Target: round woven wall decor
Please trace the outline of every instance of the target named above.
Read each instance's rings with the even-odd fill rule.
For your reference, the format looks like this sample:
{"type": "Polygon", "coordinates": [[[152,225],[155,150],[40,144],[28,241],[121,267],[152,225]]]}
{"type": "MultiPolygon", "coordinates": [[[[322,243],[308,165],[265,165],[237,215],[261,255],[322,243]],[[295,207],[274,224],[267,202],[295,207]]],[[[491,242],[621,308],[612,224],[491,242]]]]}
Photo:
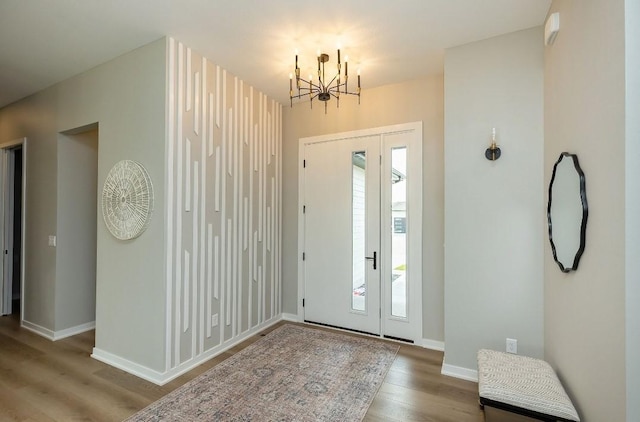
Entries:
{"type": "Polygon", "coordinates": [[[118,239],[123,240],[134,239],[144,232],[149,223],[153,208],[153,188],[151,180],[145,168],[137,162],[129,160],[122,160],[114,165],[107,175],[102,192],[102,210],[104,222],[112,235],[118,239]]]}

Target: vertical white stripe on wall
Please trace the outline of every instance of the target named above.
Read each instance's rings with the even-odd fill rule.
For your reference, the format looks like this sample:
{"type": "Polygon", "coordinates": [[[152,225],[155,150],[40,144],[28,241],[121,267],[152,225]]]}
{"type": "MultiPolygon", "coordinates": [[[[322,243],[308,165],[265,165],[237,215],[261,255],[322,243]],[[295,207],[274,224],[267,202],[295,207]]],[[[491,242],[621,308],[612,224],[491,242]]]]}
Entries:
{"type": "Polygon", "coordinates": [[[219,236],[215,236],[214,239],[214,275],[213,279],[214,283],[214,298],[219,301],[219,273],[220,275],[219,268],[219,252],[220,240],[219,236]]]}
{"type": "Polygon", "coordinates": [[[208,144],[209,148],[208,152],[208,156],[212,156],[214,149],[214,135],[213,137],[214,129],[214,117],[213,104],[214,102],[212,93],[209,93],[209,123],[208,144]]]}
{"type": "MultiPolygon", "coordinates": [[[[236,214],[236,220],[235,225],[237,228],[236,247],[237,255],[236,262],[238,274],[236,281],[238,288],[237,303],[236,307],[237,313],[237,329],[238,333],[242,333],[242,324],[243,320],[242,316],[243,310],[242,306],[243,300],[243,269],[244,265],[243,244],[244,234],[243,213],[244,209],[243,205],[244,185],[244,145],[242,141],[242,134],[236,138],[236,148],[237,154],[235,158],[236,162],[237,175],[236,179],[239,179],[235,198],[238,208],[236,214]]],[[[240,88],[240,100],[239,109],[242,110],[243,84],[241,81],[240,88]]],[[[238,127],[240,132],[242,132],[242,113],[238,121],[238,127]]]]}
{"type": "Polygon", "coordinates": [[[253,147],[253,164],[254,162],[253,168],[254,172],[258,172],[258,150],[259,150],[258,146],[259,142],[258,131],[258,124],[254,122],[252,135],[253,143],[252,141],[253,147]]]}
{"type": "Polygon", "coordinates": [[[263,142],[264,138],[259,138],[257,147],[258,153],[258,241],[262,243],[263,237],[263,199],[264,195],[263,182],[263,172],[264,168],[263,163],[263,142]]]}
{"type": "Polygon", "coordinates": [[[275,260],[277,269],[276,276],[277,278],[279,294],[277,295],[278,303],[278,309],[279,313],[282,312],[282,290],[281,267],[281,263],[280,259],[281,255],[282,233],[282,196],[281,192],[282,186],[282,111],[282,105],[279,105],[278,122],[277,159],[276,175],[277,185],[277,204],[278,208],[277,217],[277,232],[278,240],[277,255],[278,259],[275,260]]]}
{"type": "Polygon", "coordinates": [[[201,93],[200,80],[201,75],[200,71],[196,71],[194,76],[195,94],[194,102],[193,125],[194,134],[198,135],[200,130],[199,125],[200,127],[200,97],[201,93]]]}
{"type": "Polygon", "coordinates": [[[206,115],[207,109],[206,105],[207,91],[207,64],[206,59],[202,58],[202,75],[203,75],[201,96],[203,105],[202,116],[202,135],[200,139],[200,148],[201,170],[198,174],[200,187],[198,200],[200,205],[199,221],[200,245],[199,249],[200,255],[200,269],[199,273],[200,287],[199,291],[200,309],[200,322],[199,320],[200,331],[199,354],[204,353],[205,343],[205,327],[210,329],[210,313],[205,312],[205,297],[210,297],[210,290],[205,290],[207,278],[205,257],[206,255],[206,208],[207,186],[206,179],[207,159],[207,120],[206,115]]]}
{"type": "Polygon", "coordinates": [[[248,125],[250,129],[248,150],[249,166],[247,170],[247,176],[249,180],[248,209],[248,260],[248,283],[249,287],[248,296],[248,324],[249,328],[253,328],[253,322],[252,318],[253,314],[254,277],[255,273],[253,239],[253,226],[254,204],[253,197],[254,187],[254,175],[253,168],[255,143],[253,139],[253,88],[250,86],[249,93],[249,120],[248,125]]]}
{"type": "Polygon", "coordinates": [[[186,74],[186,112],[190,111],[192,107],[192,83],[191,60],[191,49],[186,47],[186,56],[187,54],[186,63],[186,69],[187,67],[186,74]]]}
{"type": "Polygon", "coordinates": [[[167,197],[165,205],[167,216],[167,222],[166,237],[167,241],[166,256],[166,315],[165,330],[167,334],[165,345],[166,350],[165,357],[165,371],[170,370],[172,363],[172,342],[175,338],[174,333],[172,328],[173,316],[172,302],[173,298],[173,249],[174,231],[173,227],[174,187],[174,145],[176,137],[175,127],[176,117],[175,111],[176,93],[176,77],[175,73],[176,59],[176,48],[174,39],[168,38],[168,79],[167,84],[168,96],[167,100],[168,104],[167,129],[168,136],[167,145],[167,178],[166,182],[167,188],[167,197]]]}
{"type": "MultiPolygon", "coordinates": [[[[201,143],[203,147],[203,151],[205,151],[206,145],[208,124],[207,113],[208,109],[207,80],[207,62],[205,58],[202,58],[201,63],[201,75],[199,75],[199,83],[201,80],[201,90],[199,93],[198,105],[200,106],[200,101],[202,109],[201,112],[202,118],[198,120],[202,120],[202,132],[201,143]]],[[[203,153],[201,157],[203,164],[205,161],[205,153],[203,153]]]]}
{"type": "Polygon", "coordinates": [[[192,242],[192,256],[191,285],[192,301],[191,305],[192,313],[192,328],[191,332],[192,348],[192,356],[195,357],[197,353],[197,338],[198,332],[197,328],[198,314],[198,290],[200,278],[198,272],[198,240],[201,232],[198,225],[199,221],[198,199],[199,193],[199,162],[195,161],[193,164],[193,199],[192,242]]]}
{"type": "Polygon", "coordinates": [[[216,66],[216,87],[215,91],[216,99],[216,125],[219,129],[220,127],[220,121],[221,115],[220,117],[221,107],[220,103],[221,91],[221,70],[219,66],[216,66]]]}
{"type": "Polygon", "coordinates": [[[227,221],[227,241],[226,250],[228,251],[226,255],[226,271],[225,275],[226,287],[226,296],[225,300],[226,304],[226,316],[225,320],[227,326],[230,326],[232,322],[231,319],[231,310],[232,306],[231,295],[232,291],[231,284],[232,280],[231,277],[231,263],[232,253],[231,255],[232,248],[231,235],[232,231],[231,226],[231,220],[230,217],[227,221]]]}
{"type": "Polygon", "coordinates": [[[270,226],[271,218],[271,207],[267,205],[266,210],[266,239],[265,243],[266,245],[267,251],[271,251],[271,224],[270,226]]]}
{"type": "Polygon", "coordinates": [[[240,90],[238,101],[238,106],[237,110],[238,114],[238,127],[239,139],[242,141],[245,134],[244,129],[244,101],[244,83],[241,79],[239,88],[240,90]]]}
{"type": "Polygon", "coordinates": [[[202,61],[202,91],[199,96],[203,100],[197,104],[202,106],[202,135],[200,138],[200,158],[202,165],[199,174],[199,191],[201,192],[198,196],[200,207],[199,238],[200,236],[200,269],[199,273],[200,287],[200,319],[199,323],[200,329],[200,337],[198,355],[204,353],[204,338],[206,329],[211,329],[211,314],[205,307],[205,298],[211,298],[211,293],[210,289],[205,289],[206,283],[209,278],[207,275],[206,256],[207,251],[206,247],[207,243],[206,230],[207,174],[207,97],[207,61],[203,56],[202,61]]]}
{"type": "Polygon", "coordinates": [[[185,153],[186,156],[185,161],[185,209],[186,213],[191,211],[191,187],[192,183],[191,172],[191,140],[188,138],[186,138],[185,147],[186,148],[185,153]]]}
{"type": "Polygon", "coordinates": [[[264,319],[264,303],[263,299],[264,295],[263,282],[263,275],[262,268],[259,264],[257,272],[258,276],[258,282],[257,280],[258,286],[258,323],[262,323],[264,319]]]}
{"type": "Polygon", "coordinates": [[[267,164],[270,165],[271,163],[271,151],[272,129],[272,117],[271,113],[267,113],[267,129],[266,133],[267,135],[265,141],[266,141],[267,159],[267,164]]]}
{"type": "Polygon", "coordinates": [[[258,280],[258,273],[257,252],[257,246],[258,240],[257,231],[254,231],[253,236],[253,276],[254,276],[253,280],[257,282],[258,280]]]}
{"type": "Polygon", "coordinates": [[[243,250],[246,251],[248,247],[248,239],[249,229],[248,225],[249,205],[248,198],[244,195],[243,201],[244,205],[243,206],[243,250]]]}
{"type": "Polygon", "coordinates": [[[183,264],[184,272],[183,278],[184,282],[183,303],[183,332],[187,332],[189,328],[189,303],[190,281],[190,256],[189,251],[185,250],[184,253],[184,266],[183,264]]]}
{"type": "Polygon", "coordinates": [[[220,212],[220,204],[221,200],[220,196],[221,176],[221,155],[220,146],[216,146],[215,161],[215,182],[214,203],[214,207],[216,212],[220,212]]]}
{"type": "Polygon", "coordinates": [[[181,329],[181,314],[182,304],[181,300],[182,292],[182,262],[183,258],[182,253],[182,183],[183,175],[182,171],[183,149],[183,126],[184,92],[183,88],[184,74],[184,47],[182,43],[178,43],[178,80],[176,85],[178,89],[177,118],[177,159],[176,163],[177,167],[176,191],[176,224],[175,273],[176,287],[175,310],[175,320],[174,353],[175,357],[174,366],[178,366],[181,362],[181,351],[180,347],[181,329]]]}
{"type": "Polygon", "coordinates": [[[228,143],[228,161],[227,165],[228,175],[231,176],[233,175],[233,169],[234,167],[233,158],[235,147],[234,137],[235,135],[235,128],[233,122],[233,108],[228,108],[228,131],[227,135],[228,143]]]}
{"type": "Polygon", "coordinates": [[[212,326],[210,320],[213,314],[212,309],[212,299],[214,295],[212,282],[214,269],[213,266],[213,225],[209,223],[207,227],[207,287],[206,291],[207,303],[207,308],[205,324],[207,328],[207,338],[210,338],[212,334],[212,326]]]}
{"type": "Polygon", "coordinates": [[[243,138],[245,145],[249,145],[249,124],[248,109],[249,105],[245,98],[244,105],[244,138],[243,138]]]}
{"type": "MultiPolygon", "coordinates": [[[[275,240],[276,237],[275,232],[275,215],[277,211],[275,200],[275,179],[272,175],[271,180],[271,211],[269,220],[270,232],[269,244],[270,246],[270,272],[271,294],[271,316],[274,316],[278,314],[276,307],[276,300],[278,291],[277,286],[275,266],[275,255],[276,257],[275,240]]],[[[274,162],[274,167],[276,167],[274,162]]]]}

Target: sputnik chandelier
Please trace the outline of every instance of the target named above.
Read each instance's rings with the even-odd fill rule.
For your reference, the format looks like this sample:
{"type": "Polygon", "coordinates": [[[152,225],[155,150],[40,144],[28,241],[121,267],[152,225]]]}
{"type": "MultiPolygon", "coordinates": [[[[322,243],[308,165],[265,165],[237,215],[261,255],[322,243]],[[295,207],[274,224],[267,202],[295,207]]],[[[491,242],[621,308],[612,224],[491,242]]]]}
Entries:
{"type": "Polygon", "coordinates": [[[312,108],[314,98],[324,102],[325,108],[325,115],[327,110],[327,103],[332,97],[336,99],[337,107],[339,107],[340,94],[354,95],[358,95],[358,104],[360,104],[361,85],[360,84],[360,70],[357,71],[357,88],[355,92],[349,92],[348,87],[348,56],[345,57],[344,66],[344,75],[342,75],[341,68],[341,61],[340,49],[337,50],[337,72],[327,83],[325,71],[325,65],[329,60],[329,55],[318,51],[317,58],[317,81],[310,73],[308,81],[300,77],[300,69],[298,65],[298,54],[296,50],[295,59],[295,73],[290,73],[290,99],[292,108],[294,98],[301,99],[308,96],[312,108]],[[293,79],[295,75],[297,94],[294,94],[293,79]]]}

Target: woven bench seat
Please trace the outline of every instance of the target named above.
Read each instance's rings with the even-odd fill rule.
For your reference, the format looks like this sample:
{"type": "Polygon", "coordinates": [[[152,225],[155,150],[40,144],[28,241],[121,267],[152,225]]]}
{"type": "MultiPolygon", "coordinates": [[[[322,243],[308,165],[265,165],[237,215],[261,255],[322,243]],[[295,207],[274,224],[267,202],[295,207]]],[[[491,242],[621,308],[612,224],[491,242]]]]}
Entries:
{"type": "Polygon", "coordinates": [[[554,371],[548,363],[542,360],[533,358],[485,349],[480,349],[477,355],[480,404],[484,406],[488,406],[545,421],[580,421],[579,416],[554,371]]]}

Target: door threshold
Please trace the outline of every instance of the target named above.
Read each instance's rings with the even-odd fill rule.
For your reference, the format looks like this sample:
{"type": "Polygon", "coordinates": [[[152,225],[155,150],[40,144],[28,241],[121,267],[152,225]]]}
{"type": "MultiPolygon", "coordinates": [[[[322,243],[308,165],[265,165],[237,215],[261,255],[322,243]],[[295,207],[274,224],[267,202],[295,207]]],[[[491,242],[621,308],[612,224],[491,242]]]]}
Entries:
{"type": "Polygon", "coordinates": [[[304,322],[307,323],[330,328],[357,333],[375,337],[379,338],[382,337],[378,334],[373,333],[365,331],[353,329],[348,328],[329,324],[323,323],[307,320],[305,318],[304,322]]]}
{"type": "Polygon", "coordinates": [[[398,341],[410,344],[414,344],[416,343],[412,340],[398,337],[386,335],[382,336],[386,339],[398,341]]]}

